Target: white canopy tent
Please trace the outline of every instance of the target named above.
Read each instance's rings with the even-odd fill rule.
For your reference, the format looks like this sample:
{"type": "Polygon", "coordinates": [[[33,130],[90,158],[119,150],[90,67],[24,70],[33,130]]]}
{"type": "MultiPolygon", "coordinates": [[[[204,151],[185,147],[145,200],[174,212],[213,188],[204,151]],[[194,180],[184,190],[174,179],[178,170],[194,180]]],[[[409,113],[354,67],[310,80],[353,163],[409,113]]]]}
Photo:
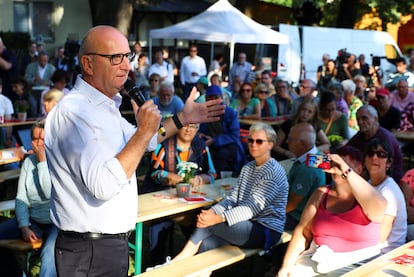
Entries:
{"type": "Polygon", "coordinates": [[[234,49],[235,43],[264,44],[284,44],[288,43],[288,36],[284,35],[256,22],[245,15],[233,6],[226,0],[219,0],[205,11],[187,20],[171,26],[159,29],[150,30],[149,39],[149,49],[152,50],[152,39],[157,38],[178,39],[199,40],[211,42],[230,42],[230,60],[232,63],[234,56],[234,49]]]}

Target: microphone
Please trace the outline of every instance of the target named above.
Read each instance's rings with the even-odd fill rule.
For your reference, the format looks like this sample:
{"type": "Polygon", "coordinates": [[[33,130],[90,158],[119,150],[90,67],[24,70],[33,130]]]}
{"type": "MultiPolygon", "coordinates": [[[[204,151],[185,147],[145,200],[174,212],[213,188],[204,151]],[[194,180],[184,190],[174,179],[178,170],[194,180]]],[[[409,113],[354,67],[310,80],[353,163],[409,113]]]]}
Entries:
{"type": "MultiPolygon", "coordinates": [[[[140,90],[140,88],[136,87],[134,82],[130,80],[126,80],[126,82],[124,84],[124,88],[127,92],[130,98],[132,98],[137,104],[140,108],[147,100],[140,90]]],[[[166,134],[166,131],[161,122],[157,133],[163,136],[167,135],[166,134]]]]}

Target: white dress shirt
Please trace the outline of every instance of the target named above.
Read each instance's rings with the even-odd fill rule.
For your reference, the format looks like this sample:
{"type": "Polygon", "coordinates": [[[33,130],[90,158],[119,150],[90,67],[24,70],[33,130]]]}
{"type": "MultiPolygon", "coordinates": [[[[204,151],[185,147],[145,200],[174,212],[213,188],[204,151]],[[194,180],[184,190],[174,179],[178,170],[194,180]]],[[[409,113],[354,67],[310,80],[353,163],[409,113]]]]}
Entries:
{"type": "Polygon", "coordinates": [[[196,56],[192,58],[189,56],[187,56],[183,58],[180,69],[180,80],[181,84],[185,85],[185,83],[192,83],[190,84],[196,83],[201,76],[205,76],[207,75],[207,71],[206,66],[204,59],[199,56],[196,56]],[[193,71],[194,72],[198,74],[196,76],[192,76],[193,71]]]}
{"type": "Polygon", "coordinates": [[[166,82],[167,81],[173,84],[174,80],[173,65],[163,61],[163,63],[161,66],[159,63],[155,63],[151,65],[148,71],[148,78],[154,73],[155,73],[159,74],[163,79],[164,77],[166,82]]]}
{"type": "Polygon", "coordinates": [[[135,173],[128,179],[119,161],[115,157],[124,147],[136,129],[122,117],[114,101],[91,86],[78,76],[75,86],[70,93],[63,98],[47,117],[45,128],[45,143],[52,182],[51,219],[60,230],[82,232],[96,232],[113,234],[126,232],[134,228],[137,218],[138,203],[137,198],[137,185],[135,173]]]}

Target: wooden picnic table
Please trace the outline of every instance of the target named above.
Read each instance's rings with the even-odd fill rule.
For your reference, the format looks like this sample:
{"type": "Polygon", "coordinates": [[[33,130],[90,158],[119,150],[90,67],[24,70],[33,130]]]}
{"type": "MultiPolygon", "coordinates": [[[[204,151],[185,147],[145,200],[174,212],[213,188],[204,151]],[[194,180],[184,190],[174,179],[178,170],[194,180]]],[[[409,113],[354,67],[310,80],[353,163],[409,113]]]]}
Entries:
{"type": "Polygon", "coordinates": [[[366,277],[370,276],[374,277],[389,276],[414,276],[414,241],[411,241],[393,250],[388,253],[381,256],[343,275],[345,277],[358,277],[362,276],[366,277]],[[408,263],[403,262],[404,258],[408,263]]]}
{"type": "Polygon", "coordinates": [[[135,232],[135,245],[130,243],[130,248],[135,251],[134,259],[135,263],[135,274],[141,273],[142,253],[143,224],[152,220],[166,217],[186,212],[200,208],[209,206],[219,201],[223,195],[222,185],[229,185],[233,188],[237,183],[237,178],[226,178],[217,180],[212,184],[200,186],[201,195],[192,193],[190,196],[197,196],[206,197],[208,201],[188,202],[182,199],[177,199],[175,189],[142,194],[138,196],[138,214],[135,232]]]}

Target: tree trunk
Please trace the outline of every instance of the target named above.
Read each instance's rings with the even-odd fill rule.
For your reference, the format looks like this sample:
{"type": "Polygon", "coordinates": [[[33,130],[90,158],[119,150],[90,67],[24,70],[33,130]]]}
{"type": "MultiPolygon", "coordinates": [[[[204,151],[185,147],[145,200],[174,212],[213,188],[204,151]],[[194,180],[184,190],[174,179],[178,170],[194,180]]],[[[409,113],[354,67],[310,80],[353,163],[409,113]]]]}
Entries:
{"type": "Polygon", "coordinates": [[[358,2],[358,0],[341,0],[339,7],[339,9],[337,21],[337,26],[335,27],[342,28],[353,28],[355,24],[356,20],[356,16],[357,12],[356,9],[358,2]]]}
{"type": "Polygon", "coordinates": [[[92,26],[103,25],[109,25],[115,27],[119,30],[126,36],[128,35],[129,28],[132,17],[133,11],[133,6],[131,1],[127,0],[110,1],[94,0],[89,0],[90,10],[91,8],[92,22],[92,26]]]}

